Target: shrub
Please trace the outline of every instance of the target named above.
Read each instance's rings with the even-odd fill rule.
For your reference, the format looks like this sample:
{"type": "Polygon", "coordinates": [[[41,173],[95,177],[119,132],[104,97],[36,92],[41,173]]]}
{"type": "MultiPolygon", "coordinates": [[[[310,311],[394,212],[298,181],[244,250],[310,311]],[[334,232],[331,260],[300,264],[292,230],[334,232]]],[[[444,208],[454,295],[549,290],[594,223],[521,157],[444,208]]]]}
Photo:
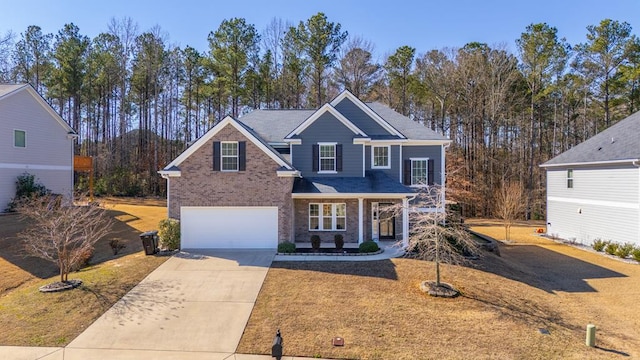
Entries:
{"type": "Polygon", "coordinates": [[[637,261],[640,262],[640,247],[636,247],[632,250],[631,254],[632,258],[637,261]]]}
{"type": "Polygon", "coordinates": [[[312,235],[311,238],[311,244],[313,249],[319,249],[321,244],[321,240],[319,236],[320,235],[312,235]]]}
{"type": "Polygon", "coordinates": [[[51,194],[51,191],[43,185],[36,181],[35,175],[30,174],[25,172],[17,177],[15,182],[16,186],[16,194],[12,201],[8,203],[7,211],[12,212],[16,211],[19,202],[24,199],[34,197],[34,196],[39,197],[51,194]]]}
{"type": "Polygon", "coordinates": [[[616,243],[612,242],[608,242],[604,249],[605,252],[610,255],[615,255],[617,251],[619,245],[616,243]]]}
{"type": "Polygon", "coordinates": [[[336,249],[340,250],[343,249],[344,244],[344,240],[343,235],[339,234],[335,234],[337,235],[334,235],[334,241],[336,248],[336,249]]]}
{"type": "Polygon", "coordinates": [[[296,251],[296,247],[295,243],[290,242],[286,241],[287,242],[279,243],[278,246],[277,251],[280,253],[293,253],[296,251]]]}
{"type": "Polygon", "coordinates": [[[87,247],[82,249],[75,250],[78,251],[76,260],[71,266],[71,271],[78,271],[84,267],[88,266],[94,254],[94,247],[87,247]]]}
{"type": "Polygon", "coordinates": [[[159,238],[159,246],[167,250],[175,250],[180,248],[180,224],[178,220],[172,219],[164,219],[159,222],[159,230],[158,234],[159,238]]]}
{"type": "Polygon", "coordinates": [[[118,239],[112,239],[109,243],[114,255],[117,255],[120,251],[121,250],[125,248],[126,246],[123,242],[118,239]]]}
{"type": "Polygon", "coordinates": [[[609,242],[605,241],[601,239],[597,239],[593,241],[592,247],[595,251],[602,252],[609,242]]]}
{"type": "Polygon", "coordinates": [[[629,243],[624,243],[626,244],[619,245],[616,251],[615,255],[623,259],[626,259],[630,255],[634,248],[633,244],[629,243]]]}
{"type": "Polygon", "coordinates": [[[373,241],[369,240],[364,242],[359,245],[359,252],[362,253],[366,253],[375,252],[379,250],[379,247],[377,243],[373,241]]]}

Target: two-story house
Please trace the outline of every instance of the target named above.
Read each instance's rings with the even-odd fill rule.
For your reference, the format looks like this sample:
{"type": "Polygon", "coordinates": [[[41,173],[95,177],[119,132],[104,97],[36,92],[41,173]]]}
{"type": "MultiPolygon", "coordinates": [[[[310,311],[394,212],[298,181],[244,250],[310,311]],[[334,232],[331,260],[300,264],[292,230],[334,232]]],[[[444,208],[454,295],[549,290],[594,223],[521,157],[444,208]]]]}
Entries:
{"type": "Polygon", "coordinates": [[[445,149],[451,141],[380,103],[364,103],[346,90],[332,101],[316,110],[256,110],[237,120],[227,116],[158,173],[168,180],[168,217],[181,220],[182,248],[275,248],[279,242],[309,242],[312,235],[318,234],[323,242],[332,242],[334,234],[342,234],[346,243],[360,243],[367,240],[387,239],[407,242],[409,231],[408,203],[421,185],[444,184],[445,149]],[[384,210],[389,205],[405,204],[401,217],[384,210]]]}
{"type": "Polygon", "coordinates": [[[73,176],[74,142],[77,137],[75,132],[36,91],[30,84],[0,84],[0,212],[4,211],[10,201],[14,198],[16,191],[16,181],[19,176],[26,173],[33,175],[36,180],[54,193],[68,196],[72,196],[73,186],[73,176]]]}

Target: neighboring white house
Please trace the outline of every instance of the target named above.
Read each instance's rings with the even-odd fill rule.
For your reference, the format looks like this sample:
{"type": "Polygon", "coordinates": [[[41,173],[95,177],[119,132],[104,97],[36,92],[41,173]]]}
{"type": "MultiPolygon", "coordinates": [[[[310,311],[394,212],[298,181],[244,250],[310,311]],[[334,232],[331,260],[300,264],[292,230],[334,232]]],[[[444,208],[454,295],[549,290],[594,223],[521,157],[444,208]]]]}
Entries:
{"type": "Polygon", "coordinates": [[[66,195],[70,195],[73,189],[73,149],[74,139],[78,137],[75,132],[35,90],[32,86],[26,84],[10,85],[0,84],[0,212],[4,211],[8,203],[15,195],[16,180],[19,175],[26,173],[34,175],[39,183],[44,185],[54,193],[66,195]]]}
{"type": "Polygon", "coordinates": [[[547,172],[547,234],[589,245],[596,239],[609,240],[621,243],[630,242],[640,246],[640,111],[632,115],[582,143],[541,165],[547,172]]]}

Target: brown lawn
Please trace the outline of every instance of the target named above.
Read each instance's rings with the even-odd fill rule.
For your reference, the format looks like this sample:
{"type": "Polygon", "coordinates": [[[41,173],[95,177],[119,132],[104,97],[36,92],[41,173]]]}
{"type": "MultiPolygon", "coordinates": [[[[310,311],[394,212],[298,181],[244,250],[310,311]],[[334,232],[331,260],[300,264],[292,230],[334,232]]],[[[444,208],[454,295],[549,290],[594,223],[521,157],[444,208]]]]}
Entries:
{"type": "MultiPolygon", "coordinates": [[[[443,279],[462,290],[463,295],[455,299],[432,298],[420,292],[419,282],[433,278],[434,264],[405,258],[365,263],[351,262],[275,262],[268,274],[238,349],[240,353],[269,354],[271,342],[277,327],[283,332],[285,355],[332,358],[369,359],[602,359],[640,356],[640,312],[637,303],[640,293],[640,265],[627,263],[534,236],[534,230],[542,225],[526,223],[512,230],[512,244],[500,246],[501,258],[489,254],[469,267],[443,266],[443,279]],[[591,322],[597,326],[597,348],[585,347],[585,326],[591,322]],[[345,338],[345,347],[333,347],[330,340],[337,335],[345,338]],[[550,334],[542,334],[539,329],[546,329],[550,334]]],[[[497,236],[504,233],[493,221],[469,221],[475,231],[497,236]]]]}
{"type": "Polygon", "coordinates": [[[115,220],[111,233],[96,244],[96,250],[89,267],[68,275],[70,279],[81,279],[84,283],[80,288],[60,293],[46,294],[38,292],[38,287],[58,280],[57,266],[39,259],[25,256],[16,234],[27,225],[18,215],[0,215],[0,305],[0,345],[23,345],[56,346],[66,345],[129,290],[167,259],[163,257],[145,256],[138,236],[141,232],[157,228],[158,221],[166,217],[166,207],[158,200],[113,198],[109,199],[98,199],[115,220]],[[108,244],[114,237],[126,243],[126,248],[115,256],[108,244]]]}

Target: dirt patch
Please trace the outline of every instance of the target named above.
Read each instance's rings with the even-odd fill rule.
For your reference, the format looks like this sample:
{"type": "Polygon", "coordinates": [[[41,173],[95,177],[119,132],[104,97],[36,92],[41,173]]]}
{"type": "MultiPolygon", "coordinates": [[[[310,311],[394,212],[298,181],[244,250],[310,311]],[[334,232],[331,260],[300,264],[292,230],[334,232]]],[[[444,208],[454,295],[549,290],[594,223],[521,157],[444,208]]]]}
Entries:
{"type": "MultiPolygon", "coordinates": [[[[238,349],[242,353],[268,354],[275,329],[281,328],[285,355],[332,358],[375,359],[560,359],[607,359],[625,354],[632,357],[640,357],[640,339],[636,336],[640,321],[636,303],[640,293],[640,266],[621,262],[537,237],[532,231],[540,224],[527,224],[521,228],[514,228],[514,245],[500,245],[501,258],[489,253],[468,267],[442,266],[442,280],[461,290],[461,296],[453,299],[434,298],[420,291],[420,283],[434,278],[434,265],[430,262],[408,259],[396,259],[363,263],[351,262],[330,262],[274,263],[268,274],[238,349]],[[591,323],[597,326],[597,349],[584,346],[586,325],[591,323]],[[345,339],[345,347],[333,347],[330,340],[337,336],[345,339]]],[[[501,227],[485,225],[473,229],[482,233],[502,232],[501,227]]]]}

